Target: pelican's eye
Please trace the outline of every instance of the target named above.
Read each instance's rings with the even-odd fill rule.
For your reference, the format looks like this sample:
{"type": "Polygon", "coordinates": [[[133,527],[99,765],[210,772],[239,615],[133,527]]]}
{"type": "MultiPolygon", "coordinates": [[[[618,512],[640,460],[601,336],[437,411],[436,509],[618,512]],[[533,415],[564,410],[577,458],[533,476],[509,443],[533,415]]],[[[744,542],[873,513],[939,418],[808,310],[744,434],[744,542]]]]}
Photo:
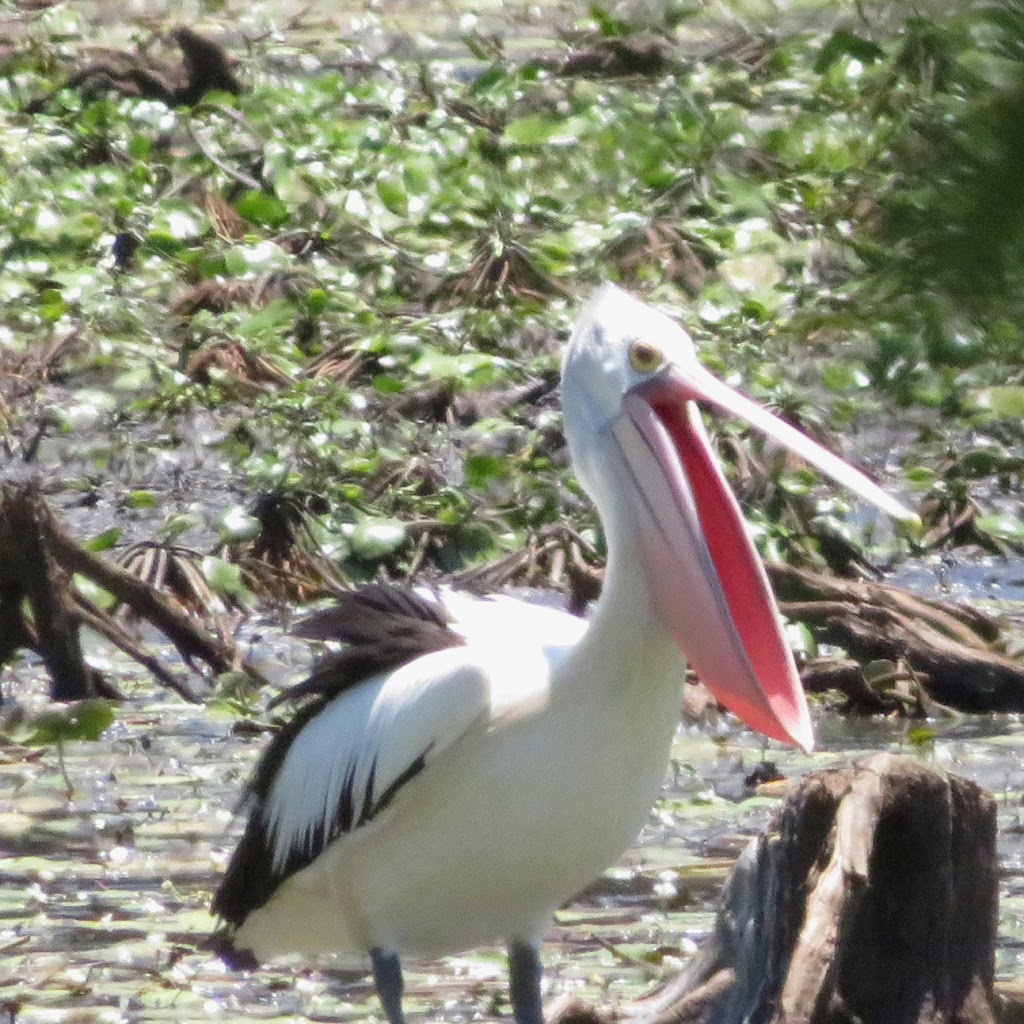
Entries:
{"type": "Polygon", "coordinates": [[[637,372],[647,374],[652,373],[660,368],[664,362],[663,352],[656,346],[644,340],[636,340],[631,345],[629,351],[629,358],[632,368],[637,372]]]}

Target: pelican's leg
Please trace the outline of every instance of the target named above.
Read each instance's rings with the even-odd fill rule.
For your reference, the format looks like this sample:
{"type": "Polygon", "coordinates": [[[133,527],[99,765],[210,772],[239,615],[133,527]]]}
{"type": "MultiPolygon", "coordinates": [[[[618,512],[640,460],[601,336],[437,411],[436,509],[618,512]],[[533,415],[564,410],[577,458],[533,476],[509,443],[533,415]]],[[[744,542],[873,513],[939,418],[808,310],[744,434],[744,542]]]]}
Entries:
{"type": "Polygon", "coordinates": [[[510,996],[516,1024],[543,1024],[543,1014],[541,992],[542,966],[539,954],[539,944],[531,941],[513,940],[508,946],[510,996]]]}
{"type": "Polygon", "coordinates": [[[370,951],[373,976],[376,990],[390,1024],[406,1024],[402,1006],[402,998],[404,986],[400,959],[396,952],[375,948],[370,951]]]}

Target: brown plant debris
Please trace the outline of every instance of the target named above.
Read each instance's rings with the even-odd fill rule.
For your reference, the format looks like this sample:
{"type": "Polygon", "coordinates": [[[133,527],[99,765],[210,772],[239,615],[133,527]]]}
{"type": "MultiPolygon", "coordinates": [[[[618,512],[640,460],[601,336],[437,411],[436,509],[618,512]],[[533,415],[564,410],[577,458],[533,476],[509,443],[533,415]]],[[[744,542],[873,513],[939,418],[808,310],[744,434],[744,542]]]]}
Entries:
{"type": "Polygon", "coordinates": [[[432,302],[448,309],[465,303],[486,306],[508,297],[523,301],[545,302],[554,297],[570,298],[570,291],[538,267],[525,247],[520,243],[507,238],[500,231],[492,231],[483,235],[475,245],[473,258],[466,271],[448,276],[431,295],[432,302]]]}
{"type": "Polygon", "coordinates": [[[197,199],[206,214],[215,233],[222,241],[229,242],[241,241],[249,230],[249,224],[222,195],[206,188],[200,190],[197,199]]]}
{"type": "Polygon", "coordinates": [[[43,500],[37,482],[0,481],[0,666],[7,663],[19,649],[26,648],[39,653],[51,678],[51,695],[58,700],[75,700],[95,696],[119,696],[116,690],[84,662],[79,633],[82,626],[89,626],[149,671],[158,681],[192,702],[199,698],[186,681],[168,668],[106,611],[80,592],[72,579],[76,573],[88,579],[159,630],[171,641],[189,667],[201,660],[216,674],[241,667],[262,681],[260,674],[245,664],[231,644],[208,634],[203,628],[150,585],[80,546],[61,526],[43,500]]]}
{"type": "Polygon", "coordinates": [[[231,60],[222,47],[185,26],[179,26],[171,31],[171,36],[181,51],[183,61],[178,65],[166,65],[127,51],[116,52],[99,61],[92,62],[71,75],[53,91],[32,101],[25,108],[27,113],[38,113],[45,109],[57,94],[66,89],[78,89],[90,97],[112,90],[123,95],[163,101],[170,106],[195,105],[209,92],[218,91],[239,94],[244,91],[232,68],[231,60]]]}
{"type": "Polygon", "coordinates": [[[456,381],[432,382],[406,390],[396,397],[391,408],[394,413],[403,418],[454,425],[469,426],[483,418],[506,416],[514,409],[537,405],[554,392],[557,387],[557,379],[553,375],[517,385],[492,388],[475,391],[464,391],[456,381]]]}
{"type": "Polygon", "coordinates": [[[312,379],[332,379],[347,385],[362,371],[368,360],[366,356],[354,348],[350,339],[332,344],[304,367],[303,375],[312,379]]]}
{"type": "Polygon", "coordinates": [[[692,296],[696,296],[706,283],[715,267],[715,256],[706,244],[688,235],[677,217],[656,217],[645,225],[628,230],[607,245],[606,254],[626,280],[635,279],[646,267],[659,267],[666,279],[681,286],[692,296]]]}
{"type": "Polygon", "coordinates": [[[225,339],[205,345],[190,357],[185,368],[185,373],[199,384],[226,383],[243,392],[262,389],[267,386],[284,387],[292,382],[291,377],[272,360],[264,356],[250,353],[241,341],[225,339]]]}
{"type": "Polygon", "coordinates": [[[675,66],[675,55],[672,45],[663,37],[650,35],[637,35],[621,38],[601,38],[588,45],[581,45],[567,56],[557,69],[558,74],[568,77],[603,77],[654,76],[664,74],[675,66]]]}
{"type": "Polygon", "coordinates": [[[600,553],[584,538],[564,524],[551,524],[531,535],[523,547],[487,564],[471,568],[453,576],[452,582],[459,586],[477,590],[493,590],[513,586],[567,589],[569,593],[569,610],[575,614],[583,614],[589,602],[599,596],[603,579],[600,553]]]}
{"type": "Polygon", "coordinates": [[[307,491],[270,491],[259,495],[250,513],[261,525],[260,533],[252,540],[228,546],[223,553],[226,558],[239,566],[246,586],[255,593],[283,602],[292,601],[304,602],[337,593],[344,585],[331,562],[323,552],[312,530],[312,517],[328,512],[327,501],[318,495],[307,491]]]}
{"type": "MultiPolygon", "coordinates": [[[[202,555],[194,550],[170,543],[154,541],[145,541],[130,546],[120,553],[117,559],[118,565],[168,598],[184,612],[203,620],[212,626],[218,637],[225,641],[232,636],[245,609],[241,601],[230,596],[217,593],[210,585],[202,568],[202,555]]],[[[120,601],[116,603],[113,614],[123,605],[120,601]]]]}
{"type": "Polygon", "coordinates": [[[937,549],[975,545],[990,553],[1003,557],[1024,553],[1024,545],[1006,539],[994,537],[978,528],[978,521],[987,513],[967,492],[955,497],[947,493],[933,493],[920,502],[919,513],[926,530],[920,544],[927,549],[937,549]]]}
{"type": "Polygon", "coordinates": [[[0,386],[8,397],[15,400],[35,391],[39,385],[58,379],[65,368],[66,361],[83,347],[84,325],[78,324],[56,339],[32,345],[22,355],[11,352],[0,353],[0,386]]]}
{"type": "Polygon", "coordinates": [[[172,314],[185,318],[191,317],[201,310],[219,314],[227,311],[238,305],[263,307],[282,298],[302,299],[311,284],[306,276],[279,271],[270,271],[251,279],[205,280],[194,285],[176,299],[171,308],[172,314]]]}

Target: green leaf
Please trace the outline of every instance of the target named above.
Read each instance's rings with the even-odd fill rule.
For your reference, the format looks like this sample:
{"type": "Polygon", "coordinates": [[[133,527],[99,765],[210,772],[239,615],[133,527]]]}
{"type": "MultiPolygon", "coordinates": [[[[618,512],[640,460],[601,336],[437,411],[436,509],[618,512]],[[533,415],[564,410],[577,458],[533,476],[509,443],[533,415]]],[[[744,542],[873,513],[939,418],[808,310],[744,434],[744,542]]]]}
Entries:
{"type": "Polygon", "coordinates": [[[821,371],[822,382],[830,391],[840,394],[867,387],[871,379],[859,365],[850,363],[841,364],[832,364],[824,366],[821,371]]]}
{"type": "Polygon", "coordinates": [[[249,244],[237,244],[225,253],[224,258],[225,267],[229,274],[240,277],[252,273],[261,273],[278,269],[290,269],[290,257],[275,243],[267,240],[249,244]]]}
{"type": "Polygon", "coordinates": [[[179,512],[171,512],[158,532],[159,536],[166,541],[171,541],[184,534],[198,525],[198,521],[194,516],[179,512]]]}
{"type": "Polygon", "coordinates": [[[511,122],[506,128],[504,134],[505,141],[518,146],[561,145],[575,142],[587,127],[587,122],[583,117],[562,118],[548,114],[538,113],[529,115],[511,122]]]}
{"type": "Polygon", "coordinates": [[[783,271],[775,256],[763,253],[758,254],[739,256],[723,261],[719,267],[720,273],[731,286],[740,292],[753,292],[773,287],[783,279],[783,271]]]}
{"type": "Polygon", "coordinates": [[[118,542],[121,538],[123,531],[118,527],[111,527],[90,540],[84,545],[87,550],[94,552],[101,552],[111,550],[118,542]]]}
{"type": "Polygon", "coordinates": [[[467,457],[465,461],[465,470],[467,483],[472,487],[481,488],[485,487],[491,482],[507,478],[509,474],[508,460],[493,454],[475,454],[467,457]]]}
{"type": "Polygon", "coordinates": [[[463,564],[470,564],[489,558],[494,558],[502,553],[492,530],[483,523],[466,523],[455,532],[453,539],[453,544],[457,550],[463,564]]]}
{"type": "Polygon", "coordinates": [[[224,596],[236,597],[248,603],[254,602],[254,597],[245,585],[242,576],[240,567],[215,556],[205,556],[201,563],[202,572],[212,588],[218,593],[224,596]]]}
{"type": "Polygon", "coordinates": [[[81,701],[61,710],[49,710],[40,714],[33,722],[34,730],[25,742],[31,746],[43,746],[78,740],[96,741],[115,719],[114,705],[112,701],[96,698],[81,701]]]}
{"type": "Polygon", "coordinates": [[[1024,520],[1009,514],[992,514],[981,517],[976,520],[975,525],[979,530],[994,538],[1018,544],[1024,544],[1024,520]]]}
{"type": "Polygon", "coordinates": [[[930,467],[919,465],[905,469],[904,476],[908,482],[919,488],[923,488],[930,487],[935,481],[937,477],[936,471],[930,467]]]}
{"type": "Polygon", "coordinates": [[[376,184],[378,195],[388,210],[398,216],[407,216],[409,211],[409,198],[403,180],[399,175],[391,174],[379,177],[376,184]]]}
{"type": "Polygon", "coordinates": [[[906,740],[912,747],[919,748],[931,746],[939,736],[936,730],[926,726],[918,726],[909,730],[906,735],[906,740]]]}
{"type": "Polygon", "coordinates": [[[375,390],[380,394],[388,395],[402,393],[405,389],[405,385],[403,381],[398,378],[391,375],[383,374],[378,374],[373,377],[372,384],[375,390]]]}
{"type": "Polygon", "coordinates": [[[610,38],[628,36],[632,30],[630,24],[622,19],[615,16],[606,8],[598,4],[592,4],[589,9],[590,16],[595,22],[603,37],[610,38]]]}
{"type": "Polygon", "coordinates": [[[202,232],[204,222],[192,206],[168,206],[157,212],[152,221],[150,242],[159,237],[173,243],[181,243],[198,237],[202,232]]]}
{"type": "Polygon", "coordinates": [[[322,288],[313,288],[306,294],[306,308],[308,313],[312,315],[318,315],[324,312],[328,303],[328,293],[322,288]]]}
{"type": "Polygon", "coordinates": [[[990,411],[995,415],[1001,418],[1016,420],[1024,420],[1024,387],[1007,385],[987,387],[974,395],[974,403],[976,408],[990,411]]]}
{"type": "Polygon", "coordinates": [[[158,503],[158,498],[154,492],[147,490],[137,490],[128,494],[125,500],[126,504],[131,508],[138,509],[153,509],[157,507],[158,503]]]}
{"type": "Polygon", "coordinates": [[[217,520],[217,528],[220,539],[223,543],[236,543],[252,540],[259,536],[262,530],[261,522],[240,505],[236,505],[223,513],[217,520]]]}
{"type": "Polygon", "coordinates": [[[254,224],[274,228],[278,228],[289,219],[289,211],[286,205],[277,197],[262,191],[254,190],[249,190],[240,197],[235,205],[237,212],[244,218],[254,224]]]}
{"type": "Polygon", "coordinates": [[[507,69],[499,64],[495,64],[475,78],[470,88],[470,95],[479,96],[489,91],[499,84],[506,82],[509,76],[507,69]]]}
{"type": "Polygon", "coordinates": [[[351,549],[354,555],[366,561],[380,561],[402,548],[407,540],[407,532],[405,526],[397,520],[378,518],[363,520],[355,526],[349,538],[351,549]]]}
{"type": "Polygon", "coordinates": [[[501,361],[483,353],[463,353],[456,355],[448,354],[430,346],[424,346],[422,353],[411,366],[412,372],[423,377],[441,380],[462,380],[474,374],[482,368],[488,368],[501,361]]]}

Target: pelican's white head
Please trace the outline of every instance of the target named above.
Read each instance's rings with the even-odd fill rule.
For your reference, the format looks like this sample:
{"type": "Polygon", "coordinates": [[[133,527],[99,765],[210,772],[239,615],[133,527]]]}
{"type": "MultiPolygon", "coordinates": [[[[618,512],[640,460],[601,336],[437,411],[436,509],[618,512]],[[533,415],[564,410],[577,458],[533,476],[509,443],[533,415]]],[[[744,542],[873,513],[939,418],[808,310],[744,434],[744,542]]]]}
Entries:
{"type": "Polygon", "coordinates": [[[600,510],[611,547],[628,539],[639,549],[657,612],[698,675],[721,702],[762,733],[809,749],[813,740],[808,710],[765,571],[747,534],[740,510],[710,447],[696,403],[741,418],[783,444],[843,484],[898,518],[915,517],[854,468],[702,368],[689,335],[670,319],[611,285],[604,285],[583,308],[563,363],[563,404],[566,434],[576,473],[600,510]]]}
{"type": "Polygon", "coordinates": [[[563,414],[566,437],[577,476],[590,496],[601,506],[600,488],[607,473],[590,464],[602,455],[595,439],[620,414],[624,396],[665,365],[699,366],[692,339],[681,327],[662,313],[639,301],[614,285],[608,283],[601,286],[582,309],[564,356],[562,370],[563,414]]]}

